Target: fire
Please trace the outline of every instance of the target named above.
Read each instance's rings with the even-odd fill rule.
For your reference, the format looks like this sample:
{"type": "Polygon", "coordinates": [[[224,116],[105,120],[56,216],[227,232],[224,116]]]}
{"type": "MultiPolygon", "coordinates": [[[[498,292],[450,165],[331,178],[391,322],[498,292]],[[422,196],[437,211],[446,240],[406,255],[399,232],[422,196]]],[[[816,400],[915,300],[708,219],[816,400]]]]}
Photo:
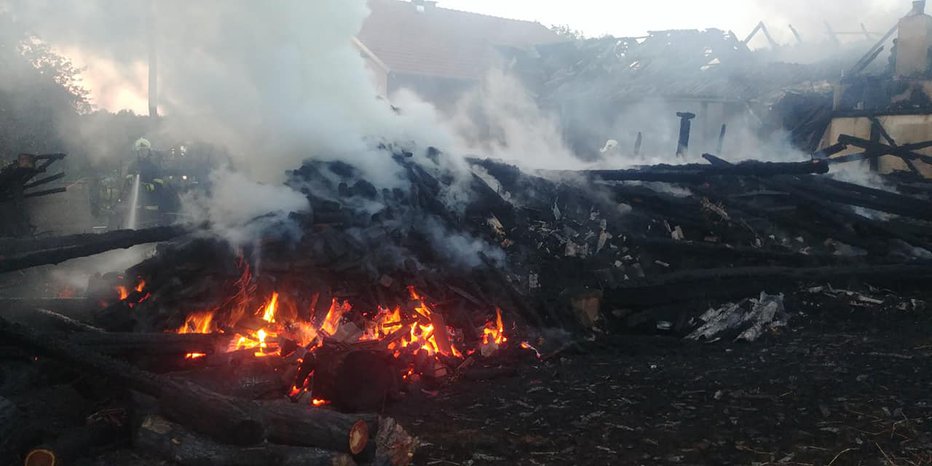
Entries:
{"type": "Polygon", "coordinates": [[[119,295],[119,300],[122,301],[127,299],[129,295],[129,292],[126,286],[117,286],[116,289],[119,295]]]}
{"type": "MultiPolygon", "coordinates": [[[[325,317],[316,323],[299,318],[296,305],[299,301],[290,294],[273,291],[259,306],[255,296],[256,289],[247,268],[236,283],[237,293],[216,309],[190,314],[176,333],[231,333],[230,351],[245,351],[257,357],[281,356],[284,348],[301,352],[313,352],[327,341],[351,344],[367,341],[374,342],[385,341],[382,346],[403,362],[405,373],[400,374],[405,381],[415,376],[443,377],[450,362],[441,357],[464,359],[464,354],[456,347],[464,340],[464,334],[446,324],[445,313],[436,311],[432,302],[413,287],[407,287],[411,299],[405,304],[392,307],[378,307],[372,313],[355,311],[350,303],[333,297],[325,317]],[[433,362],[423,362],[422,356],[430,357],[433,362]],[[413,360],[422,361],[415,367],[413,360]]],[[[481,328],[479,344],[469,348],[469,355],[479,351],[483,356],[489,356],[507,342],[501,309],[496,308],[496,316],[481,328]]],[[[296,380],[291,390],[292,399],[305,393],[313,406],[324,406],[330,402],[314,396],[310,389],[313,377],[312,373],[303,380],[296,380]]],[[[186,359],[204,358],[205,354],[187,354],[186,359]]],[[[136,289],[145,289],[145,283],[141,282],[136,289]]]]}
{"type": "Polygon", "coordinates": [[[181,334],[187,334],[191,333],[196,334],[205,334],[212,333],[213,329],[212,325],[214,316],[214,312],[210,311],[195,313],[188,316],[184,324],[175,332],[181,334]]]}
{"type": "Polygon", "coordinates": [[[329,310],[320,329],[320,330],[329,335],[332,336],[336,334],[344,314],[350,311],[351,307],[348,303],[338,304],[336,299],[333,299],[329,310]]]}
{"type": "Polygon", "coordinates": [[[479,353],[483,356],[488,356],[495,352],[507,341],[504,331],[504,326],[500,308],[496,308],[496,318],[494,322],[487,322],[483,329],[482,342],[479,353]]]}
{"type": "Polygon", "coordinates": [[[261,319],[269,323],[275,323],[275,317],[277,310],[278,301],[279,295],[277,292],[274,292],[270,300],[266,306],[263,315],[261,319]]]}
{"type": "Polygon", "coordinates": [[[145,289],[146,281],[144,280],[140,280],[140,281],[135,288],[135,291],[140,292],[141,292],[145,289]]]}
{"type": "Polygon", "coordinates": [[[483,344],[486,345],[494,344],[499,346],[508,341],[504,333],[504,327],[500,308],[496,308],[496,318],[494,326],[492,322],[487,323],[483,331],[483,344]]]}
{"type": "Polygon", "coordinates": [[[316,407],[324,406],[325,405],[329,404],[329,400],[317,399],[312,399],[311,404],[316,407]]]}

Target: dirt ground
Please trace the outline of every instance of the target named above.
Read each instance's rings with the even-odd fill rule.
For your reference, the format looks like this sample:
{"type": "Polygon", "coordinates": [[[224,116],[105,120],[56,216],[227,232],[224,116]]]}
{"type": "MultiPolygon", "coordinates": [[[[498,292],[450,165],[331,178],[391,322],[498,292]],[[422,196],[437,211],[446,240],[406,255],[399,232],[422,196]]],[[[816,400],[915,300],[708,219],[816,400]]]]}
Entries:
{"type": "Polygon", "coordinates": [[[787,299],[787,310],[795,314],[787,328],[754,343],[697,343],[667,336],[606,336],[586,345],[586,350],[541,363],[530,353],[516,377],[480,382],[463,381],[436,392],[423,392],[391,407],[389,412],[426,443],[415,458],[418,465],[549,465],[553,464],[622,465],[679,464],[683,465],[764,464],[811,465],[932,465],[932,311],[921,301],[899,298],[899,304],[865,305],[856,299],[817,293],[803,293],[787,299]]]}

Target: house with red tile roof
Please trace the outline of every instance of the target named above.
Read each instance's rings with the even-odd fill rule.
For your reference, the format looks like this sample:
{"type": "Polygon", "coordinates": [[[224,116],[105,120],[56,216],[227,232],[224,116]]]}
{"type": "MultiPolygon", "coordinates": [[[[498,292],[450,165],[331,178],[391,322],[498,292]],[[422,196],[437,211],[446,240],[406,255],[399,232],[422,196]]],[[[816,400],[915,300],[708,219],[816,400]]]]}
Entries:
{"type": "Polygon", "coordinates": [[[402,88],[409,88],[428,100],[440,103],[451,102],[454,96],[478,83],[490,69],[502,60],[504,51],[511,49],[527,50],[539,45],[560,42],[561,37],[540,23],[502,18],[443,8],[434,1],[369,0],[370,14],[354,42],[366,60],[381,93],[386,96],[402,88]]]}

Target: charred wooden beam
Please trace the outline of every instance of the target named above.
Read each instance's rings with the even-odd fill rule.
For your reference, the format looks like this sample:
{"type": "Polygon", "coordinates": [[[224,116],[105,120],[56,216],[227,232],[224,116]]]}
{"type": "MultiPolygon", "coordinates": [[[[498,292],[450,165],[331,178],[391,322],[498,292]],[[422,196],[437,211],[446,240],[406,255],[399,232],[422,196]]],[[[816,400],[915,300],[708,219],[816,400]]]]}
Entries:
{"type": "Polygon", "coordinates": [[[841,135],[839,138],[839,143],[845,144],[866,150],[870,157],[876,157],[890,155],[898,157],[906,161],[921,161],[928,164],[932,164],[932,156],[925,155],[915,152],[907,147],[897,147],[868,140],[849,135],[841,135]]]}
{"type": "Polygon", "coordinates": [[[28,241],[16,242],[16,245],[7,245],[3,247],[5,254],[0,257],[0,273],[8,272],[42,265],[57,264],[72,259],[94,255],[116,249],[123,249],[142,244],[166,241],[179,237],[189,232],[188,228],[177,226],[165,226],[139,230],[121,230],[108,233],[75,235],[37,241],[38,248],[30,248],[28,241]]]}
{"type": "MultiPolygon", "coordinates": [[[[856,205],[916,218],[932,217],[928,203],[918,199],[894,195],[889,193],[879,194],[878,190],[866,191],[875,196],[890,200],[890,202],[877,201],[865,196],[859,196],[856,192],[865,192],[866,188],[852,189],[855,193],[850,193],[843,190],[824,187],[816,187],[818,179],[808,178],[805,183],[798,178],[786,177],[776,177],[765,179],[761,179],[761,183],[771,188],[788,192],[801,207],[809,208],[816,207],[822,211],[827,218],[832,218],[837,222],[849,222],[854,225],[880,232],[915,246],[931,251],[932,244],[908,232],[891,225],[868,218],[852,211],[840,208],[825,200],[852,205],[856,205]]],[[[705,158],[717,166],[729,166],[728,162],[706,153],[705,158]]],[[[835,186],[848,186],[838,181],[835,186]]]]}
{"type": "Polygon", "coordinates": [[[272,444],[265,444],[248,447],[241,447],[221,444],[186,429],[182,426],[157,416],[150,416],[145,418],[134,436],[133,442],[135,447],[172,462],[176,462],[186,466],[242,466],[265,465],[300,466],[351,466],[356,464],[350,455],[314,448],[295,447],[272,444]]]}
{"type": "Polygon", "coordinates": [[[65,465],[70,464],[90,453],[95,449],[122,441],[123,436],[128,437],[128,431],[125,419],[109,419],[105,417],[99,417],[92,420],[85,425],[67,430],[53,440],[30,449],[25,457],[24,466],[34,466],[65,465]]]}
{"type": "Polygon", "coordinates": [[[23,194],[23,198],[30,198],[43,197],[49,195],[62,193],[67,192],[67,188],[62,187],[58,188],[54,188],[40,191],[35,191],[23,194]]]}
{"type": "Polygon", "coordinates": [[[802,282],[825,282],[836,283],[853,279],[868,280],[874,283],[894,284],[909,281],[923,283],[932,277],[932,265],[895,264],[891,265],[877,265],[804,268],[792,267],[750,267],[692,270],[681,271],[632,282],[605,292],[605,305],[619,308],[632,307],[637,308],[731,296],[737,293],[759,293],[763,288],[772,291],[802,282]]]}
{"type": "Polygon", "coordinates": [[[183,372],[179,372],[168,374],[175,378],[190,381],[221,394],[237,398],[252,400],[278,398],[283,397],[290,386],[283,378],[282,371],[274,365],[268,363],[267,358],[262,358],[256,361],[239,364],[228,364],[217,367],[206,367],[183,372]]]}
{"type": "Polygon", "coordinates": [[[30,189],[46,184],[56,181],[65,177],[67,175],[64,173],[60,173],[55,175],[50,176],[37,180],[31,182],[24,185],[22,189],[30,189]]]}
{"type": "Polygon", "coordinates": [[[299,405],[286,401],[282,402],[256,402],[267,430],[267,437],[270,442],[289,445],[325,448],[355,455],[360,453],[365,449],[370,437],[368,425],[361,417],[343,414],[334,411],[299,405]]]}
{"type": "Polygon", "coordinates": [[[92,318],[96,308],[99,304],[88,298],[0,298],[0,313],[7,315],[20,312],[26,315],[38,309],[46,310],[52,312],[80,321],[89,322],[92,318]]]}
{"type": "Polygon", "coordinates": [[[97,332],[93,333],[78,333],[67,337],[69,342],[106,354],[118,354],[131,353],[153,355],[168,355],[173,354],[184,355],[190,353],[212,354],[226,349],[232,337],[228,335],[218,334],[184,334],[162,333],[126,333],[97,332]]]}
{"type": "Polygon", "coordinates": [[[358,417],[323,410],[291,405],[272,407],[245,400],[239,400],[219,394],[192,383],[144,371],[124,362],[108,357],[69,342],[37,333],[24,326],[0,318],[0,338],[33,349],[53,358],[109,378],[157,399],[160,412],[167,418],[219,441],[236,445],[256,445],[266,440],[299,446],[320,447],[356,454],[364,449],[369,438],[366,423],[358,417]]]}
{"type": "Polygon", "coordinates": [[[932,221],[932,203],[916,198],[899,194],[835,180],[818,178],[803,178],[796,180],[781,180],[793,186],[793,187],[833,202],[856,206],[906,217],[932,221]]]}
{"type": "Polygon", "coordinates": [[[639,169],[619,170],[595,170],[576,172],[549,172],[550,174],[567,176],[580,175],[607,181],[641,181],[664,182],[701,182],[711,177],[722,176],[750,176],[769,177],[781,175],[822,174],[828,173],[829,167],[828,162],[817,160],[808,162],[796,162],[786,163],[747,161],[732,165],[721,166],[698,164],[674,165],[658,165],[639,169]]]}
{"type": "Polygon", "coordinates": [[[678,256],[685,254],[694,255],[712,256],[720,258],[739,259],[750,258],[756,260],[761,260],[790,265],[827,265],[848,262],[854,262],[854,260],[832,255],[815,255],[803,254],[785,251],[777,251],[751,247],[690,241],[680,241],[663,238],[631,238],[633,243],[655,251],[666,252],[678,256]]]}

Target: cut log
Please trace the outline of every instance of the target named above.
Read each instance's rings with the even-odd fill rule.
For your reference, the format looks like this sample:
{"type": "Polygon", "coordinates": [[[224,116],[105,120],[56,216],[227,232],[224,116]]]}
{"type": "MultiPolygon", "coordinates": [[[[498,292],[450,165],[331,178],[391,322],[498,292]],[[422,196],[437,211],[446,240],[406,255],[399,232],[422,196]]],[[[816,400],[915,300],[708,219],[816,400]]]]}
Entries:
{"type": "Polygon", "coordinates": [[[134,447],[175,463],[187,466],[246,466],[270,465],[293,466],[351,466],[356,464],[350,455],[319,449],[266,444],[249,447],[240,447],[221,444],[190,431],[179,425],[157,416],[147,416],[134,436],[134,447]]]}
{"type": "Polygon", "coordinates": [[[289,401],[279,402],[256,402],[259,414],[262,418],[270,442],[288,445],[316,447],[357,455],[364,450],[369,440],[369,427],[361,417],[342,414],[334,411],[296,404],[289,401]]]}
{"type": "Polygon", "coordinates": [[[22,416],[16,405],[6,398],[0,397],[0,461],[5,463],[11,460],[18,453],[20,438],[22,416]]]}
{"type": "Polygon", "coordinates": [[[375,464],[389,464],[392,466],[408,466],[414,458],[414,454],[420,443],[418,439],[412,436],[408,433],[392,418],[383,418],[378,419],[378,433],[375,439],[376,448],[375,457],[375,464]]]}
{"type": "Polygon", "coordinates": [[[182,355],[193,353],[212,354],[219,351],[226,351],[233,337],[221,334],[184,334],[162,333],[96,333],[78,333],[67,337],[70,342],[106,354],[122,354],[129,353],[153,355],[166,355],[177,354],[182,355]]]}
{"type": "Polygon", "coordinates": [[[99,305],[94,300],[86,298],[16,298],[0,297],[0,312],[5,312],[6,310],[35,309],[44,309],[64,315],[73,319],[84,320],[91,318],[93,309],[99,305]]]}
{"type": "Polygon", "coordinates": [[[275,367],[267,363],[266,358],[240,364],[206,368],[169,374],[173,377],[193,382],[218,393],[236,398],[252,400],[279,398],[284,396],[289,387],[283,378],[281,371],[275,367]]]}
{"type": "Polygon", "coordinates": [[[352,345],[328,344],[306,356],[302,371],[314,370],[313,383],[311,388],[314,398],[328,400],[341,410],[349,412],[375,411],[383,408],[388,398],[397,391],[400,384],[398,371],[393,370],[393,359],[387,351],[360,349],[352,345]]]}
{"type": "Polygon", "coordinates": [[[213,392],[196,384],[146,372],[123,362],[99,354],[72,343],[36,333],[21,325],[0,318],[0,338],[34,349],[51,357],[106,377],[124,384],[129,388],[157,398],[160,411],[165,417],[219,441],[236,445],[254,445],[267,440],[289,445],[320,447],[356,454],[363,450],[368,440],[368,432],[364,423],[357,417],[333,412],[290,405],[267,405],[245,400],[239,400],[213,392]]]}
{"type": "Polygon", "coordinates": [[[120,435],[125,429],[125,419],[115,420],[99,418],[83,426],[67,430],[53,441],[44,444],[33,448],[27,453],[24,462],[24,466],[44,466],[67,465],[80,458],[88,456],[96,449],[121,441],[120,435]]]}
{"type": "Polygon", "coordinates": [[[8,272],[42,265],[57,264],[72,259],[94,255],[116,249],[123,249],[142,244],[160,242],[170,240],[188,233],[188,228],[177,226],[164,226],[140,230],[123,230],[100,234],[86,234],[39,240],[32,243],[28,241],[17,241],[15,245],[9,243],[3,247],[4,255],[0,256],[0,273],[8,272]]]}

